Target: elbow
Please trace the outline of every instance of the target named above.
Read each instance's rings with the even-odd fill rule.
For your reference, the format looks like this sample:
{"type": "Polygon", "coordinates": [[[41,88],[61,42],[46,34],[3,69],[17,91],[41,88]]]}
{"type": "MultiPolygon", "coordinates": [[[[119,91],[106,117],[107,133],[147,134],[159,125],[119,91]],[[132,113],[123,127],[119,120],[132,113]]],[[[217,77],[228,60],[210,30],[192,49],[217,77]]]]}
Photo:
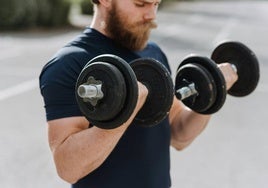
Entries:
{"type": "Polygon", "coordinates": [[[56,167],[57,173],[60,178],[66,182],[72,184],[74,184],[81,178],[74,174],[71,169],[67,169],[69,168],[64,166],[65,165],[60,165],[56,163],[56,167]]]}
{"type": "Polygon", "coordinates": [[[182,151],[187,147],[180,145],[173,145],[174,149],[177,151],[182,151]]]}
{"type": "Polygon", "coordinates": [[[62,168],[58,167],[56,167],[57,169],[57,173],[60,178],[66,182],[72,184],[74,184],[80,179],[71,173],[69,172],[71,171],[63,170],[62,168]]]}
{"type": "Polygon", "coordinates": [[[81,179],[93,171],[98,167],[95,163],[90,163],[90,165],[83,163],[83,160],[79,160],[76,156],[71,154],[72,153],[67,154],[59,148],[55,150],[54,150],[53,154],[55,166],[57,171],[58,176],[65,181],[71,184],[75,184],[76,183],[81,179]]]}
{"type": "Polygon", "coordinates": [[[181,143],[173,143],[170,145],[174,146],[172,147],[178,151],[181,151],[185,149],[185,147],[186,149],[189,144],[181,143]]]}
{"type": "Polygon", "coordinates": [[[55,165],[57,173],[60,178],[68,183],[73,184],[75,184],[81,177],[78,172],[75,168],[75,167],[70,164],[68,160],[67,162],[66,156],[65,158],[62,153],[56,150],[55,150],[53,154],[54,160],[55,165]]]}
{"type": "Polygon", "coordinates": [[[183,140],[179,139],[172,139],[171,144],[172,147],[178,151],[181,151],[188,147],[193,141],[192,139],[187,139],[183,140]]]}

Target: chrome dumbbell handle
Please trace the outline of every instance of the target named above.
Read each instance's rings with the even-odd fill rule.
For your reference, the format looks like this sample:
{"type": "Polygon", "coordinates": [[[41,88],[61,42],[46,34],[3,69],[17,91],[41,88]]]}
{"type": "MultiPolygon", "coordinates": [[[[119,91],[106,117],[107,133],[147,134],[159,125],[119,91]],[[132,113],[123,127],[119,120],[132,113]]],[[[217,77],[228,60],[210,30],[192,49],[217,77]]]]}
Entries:
{"type": "Polygon", "coordinates": [[[83,84],[78,87],[78,91],[77,92],[80,97],[86,99],[90,99],[95,98],[99,99],[103,98],[103,93],[101,89],[102,85],[100,84],[96,85],[94,84],[86,85],[88,84],[83,84]]]}
{"type": "MultiPolygon", "coordinates": [[[[198,93],[195,87],[195,84],[193,83],[188,84],[190,85],[181,88],[176,91],[176,95],[179,100],[183,100],[189,97],[194,95],[198,95],[198,93]]],[[[231,64],[232,69],[237,73],[237,68],[235,64],[231,64]]]]}
{"type": "Polygon", "coordinates": [[[78,86],[77,91],[78,96],[84,100],[86,102],[92,103],[91,104],[92,106],[96,106],[99,100],[101,100],[104,96],[104,94],[102,90],[102,82],[97,80],[95,80],[95,78],[90,76],[87,81],[87,82],[78,86]]]}
{"type": "Polygon", "coordinates": [[[235,64],[231,64],[232,69],[237,73],[237,68],[235,64]]]}
{"type": "Polygon", "coordinates": [[[196,95],[198,94],[197,89],[196,91],[195,84],[193,83],[188,84],[190,85],[181,88],[176,91],[176,95],[179,100],[183,100],[191,96],[196,95]]]}

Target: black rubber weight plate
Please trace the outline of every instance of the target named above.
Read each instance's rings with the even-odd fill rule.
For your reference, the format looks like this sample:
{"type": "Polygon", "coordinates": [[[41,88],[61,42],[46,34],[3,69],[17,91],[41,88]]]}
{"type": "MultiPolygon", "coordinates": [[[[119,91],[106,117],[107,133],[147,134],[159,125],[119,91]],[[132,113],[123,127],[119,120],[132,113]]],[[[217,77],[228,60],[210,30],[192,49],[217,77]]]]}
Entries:
{"type": "Polygon", "coordinates": [[[210,59],[206,57],[200,56],[193,55],[186,57],[179,66],[179,68],[184,65],[190,63],[200,64],[202,66],[210,73],[215,83],[216,87],[216,98],[214,103],[210,108],[205,111],[202,112],[202,114],[211,114],[217,112],[223,105],[226,99],[226,87],[224,78],[220,70],[214,62],[210,59]]]}
{"type": "MultiPolygon", "coordinates": [[[[121,58],[117,56],[109,54],[105,54],[96,57],[89,61],[85,67],[89,66],[91,63],[98,62],[105,62],[114,66],[120,71],[123,76],[124,81],[126,86],[126,95],[122,109],[114,118],[104,121],[91,121],[90,123],[98,127],[106,129],[110,129],[115,128],[121,125],[127,121],[133,112],[135,108],[137,101],[138,93],[138,89],[137,82],[135,74],[130,66],[121,58]]],[[[79,102],[79,96],[77,96],[78,100],[78,104],[79,102]]],[[[110,100],[114,100],[112,99],[107,99],[110,100]]],[[[82,74],[83,70],[81,73],[82,74]]]]}
{"type": "Polygon", "coordinates": [[[147,58],[141,58],[131,62],[130,64],[136,75],[138,81],[142,83],[148,88],[149,92],[147,99],[144,105],[135,118],[134,121],[135,124],[146,127],[150,127],[155,125],[162,121],[167,115],[171,107],[173,101],[174,93],[174,89],[172,80],[169,71],[161,63],[156,60],[147,58]]]}
{"type": "Polygon", "coordinates": [[[243,44],[239,42],[235,42],[231,41],[233,42],[225,42],[219,45],[213,52],[211,57],[216,63],[220,63],[227,62],[234,64],[237,68],[238,78],[238,80],[232,87],[228,92],[230,95],[242,97],[247,95],[254,91],[257,86],[259,79],[260,75],[259,64],[256,56],[248,47],[243,44]]]}
{"type": "Polygon", "coordinates": [[[87,99],[78,99],[81,110],[86,117],[90,122],[95,123],[105,121],[109,121],[115,118],[121,111],[125,102],[126,94],[126,85],[124,81],[124,78],[120,71],[113,65],[109,63],[100,62],[96,62],[90,64],[84,68],[80,77],[79,78],[78,85],[83,84],[86,82],[89,76],[92,77],[96,80],[100,80],[102,83],[101,89],[103,93],[104,97],[97,102],[96,106],[91,105],[91,103],[87,102],[87,99]]]}
{"type": "Polygon", "coordinates": [[[196,91],[199,93],[196,95],[191,96],[182,100],[183,103],[190,108],[195,111],[199,113],[202,113],[209,109],[214,103],[216,99],[216,86],[214,80],[209,72],[202,66],[198,64],[193,63],[189,63],[180,67],[177,72],[175,82],[175,92],[181,88],[185,86],[185,82],[187,81],[189,83],[194,83],[196,91]]]}

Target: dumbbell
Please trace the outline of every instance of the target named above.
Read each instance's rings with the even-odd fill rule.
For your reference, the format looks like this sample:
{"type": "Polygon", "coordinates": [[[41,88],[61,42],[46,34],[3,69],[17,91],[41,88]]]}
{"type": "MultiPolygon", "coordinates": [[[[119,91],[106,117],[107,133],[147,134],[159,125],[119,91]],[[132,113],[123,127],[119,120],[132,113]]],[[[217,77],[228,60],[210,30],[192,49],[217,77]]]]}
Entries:
{"type": "Polygon", "coordinates": [[[246,96],[253,92],[257,86],[260,74],[258,61],[256,55],[247,46],[240,42],[232,41],[228,41],[222,43],[216,47],[211,56],[211,58],[194,55],[187,56],[178,67],[175,80],[175,96],[179,99],[187,106],[198,113],[205,114],[211,114],[217,112],[223,105],[226,99],[226,95],[227,93],[233,96],[241,97],[246,96]],[[226,92],[226,87],[225,80],[217,64],[229,62],[238,75],[238,79],[232,87],[226,92]]]}
{"type": "Polygon", "coordinates": [[[137,81],[142,83],[148,88],[148,95],[144,105],[132,122],[135,124],[146,127],[154,126],[166,117],[172,104],[174,93],[174,86],[168,70],[161,63],[156,60],[148,58],[139,58],[133,61],[128,64],[125,60],[115,55],[108,54],[104,54],[94,58],[87,63],[79,75],[76,84],[76,99],[79,107],[84,116],[88,119],[91,124],[100,128],[107,129],[115,128],[126,122],[130,117],[136,106],[138,98],[138,88],[137,81]]]}

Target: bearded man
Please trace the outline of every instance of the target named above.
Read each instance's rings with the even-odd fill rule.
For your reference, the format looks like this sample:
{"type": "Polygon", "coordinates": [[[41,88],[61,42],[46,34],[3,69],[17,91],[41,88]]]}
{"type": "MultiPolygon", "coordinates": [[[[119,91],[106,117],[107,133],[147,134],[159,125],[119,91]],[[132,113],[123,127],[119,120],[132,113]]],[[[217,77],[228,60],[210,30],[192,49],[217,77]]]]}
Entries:
{"type": "MultiPolygon", "coordinates": [[[[45,104],[49,143],[58,175],[64,180],[70,183],[73,188],[166,188],[171,187],[170,170],[170,145],[180,150],[189,145],[204,129],[211,116],[198,114],[187,108],[175,97],[168,116],[156,126],[150,128],[146,128],[133,124],[133,120],[145,102],[148,92],[146,86],[138,82],[138,98],[136,106],[130,118],[119,127],[107,130],[99,128],[91,124],[82,114],[77,104],[75,96],[75,87],[78,76],[85,65],[94,57],[104,54],[112,54],[120,57],[128,63],[138,58],[147,57],[155,59],[161,63],[170,71],[167,57],[157,44],[148,41],[152,29],[156,28],[156,15],[160,0],[93,0],[94,6],[94,15],[91,25],[80,35],[57,52],[53,58],[45,65],[40,75],[40,88],[45,104]]],[[[237,78],[229,64],[224,64],[221,69],[230,75],[227,80],[227,88],[230,88],[237,78]]]]}

